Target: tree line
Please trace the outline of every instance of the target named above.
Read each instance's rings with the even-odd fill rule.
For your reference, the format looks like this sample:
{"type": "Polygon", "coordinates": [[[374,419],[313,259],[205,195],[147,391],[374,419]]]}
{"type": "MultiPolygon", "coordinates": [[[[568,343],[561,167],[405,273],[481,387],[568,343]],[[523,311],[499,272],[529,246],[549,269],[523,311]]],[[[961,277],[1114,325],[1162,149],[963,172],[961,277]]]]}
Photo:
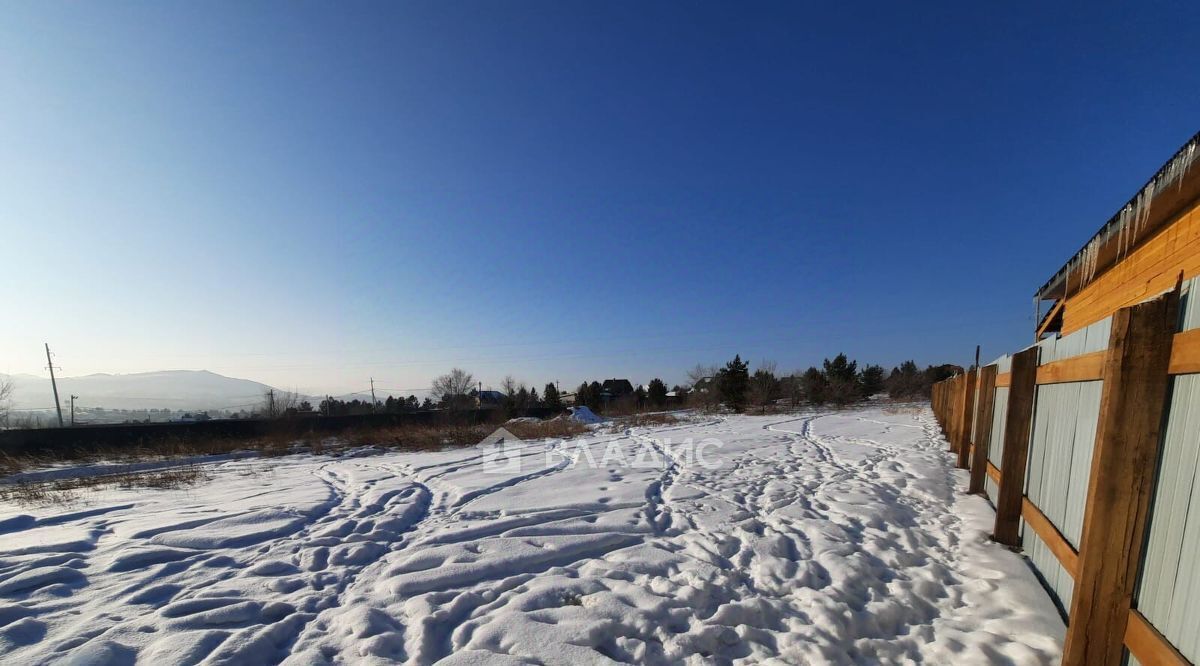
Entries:
{"type": "Polygon", "coordinates": [[[956,366],[946,364],[920,369],[911,359],[893,368],[890,374],[880,365],[866,365],[860,368],[858,362],[841,353],[831,359],[826,358],[820,368],[815,366],[783,376],[777,375],[775,362],[764,361],[751,374],[748,363],[737,356],[723,366],[698,365],[688,372],[690,387],[690,403],[708,410],[722,404],[740,413],[749,407],[765,408],[783,402],[794,407],[803,404],[844,406],[885,393],[893,399],[915,399],[929,396],[934,383],[962,370],[956,366]]]}
{"type": "MultiPolygon", "coordinates": [[[[781,376],[774,361],[763,361],[751,373],[749,364],[737,355],[723,366],[698,365],[687,372],[687,383],[669,388],[660,377],[619,395],[607,394],[601,381],[584,381],[576,388],[573,403],[600,412],[653,409],[688,405],[710,410],[722,404],[738,412],[754,407],[763,409],[781,403],[795,407],[803,404],[844,406],[884,393],[894,399],[915,399],[929,396],[932,384],[962,370],[952,365],[928,366],[922,370],[912,361],[906,361],[888,372],[881,365],[862,365],[841,353],[831,359],[825,359],[822,364],[781,376]]],[[[318,411],[324,415],[348,415],[378,412],[399,413],[435,409],[467,409],[482,405],[499,408],[509,415],[520,415],[533,406],[561,410],[566,405],[555,382],[546,383],[541,392],[509,376],[502,380],[499,389],[482,391],[471,373],[455,368],[433,380],[430,396],[420,400],[414,395],[398,398],[390,396],[375,404],[365,399],[343,400],[330,396],[319,402],[318,411]]]]}

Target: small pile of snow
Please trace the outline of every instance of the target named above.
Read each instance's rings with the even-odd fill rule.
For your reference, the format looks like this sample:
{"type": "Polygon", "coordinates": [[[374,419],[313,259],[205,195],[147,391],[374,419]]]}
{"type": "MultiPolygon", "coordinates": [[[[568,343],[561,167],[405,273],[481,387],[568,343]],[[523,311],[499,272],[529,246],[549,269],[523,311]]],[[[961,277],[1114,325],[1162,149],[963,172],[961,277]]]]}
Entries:
{"type": "Polygon", "coordinates": [[[593,412],[586,406],[570,407],[570,418],[576,421],[587,424],[603,423],[604,419],[593,412]]]}
{"type": "Polygon", "coordinates": [[[531,423],[540,423],[541,419],[534,417],[520,417],[511,419],[505,422],[506,425],[510,424],[531,423]]]}

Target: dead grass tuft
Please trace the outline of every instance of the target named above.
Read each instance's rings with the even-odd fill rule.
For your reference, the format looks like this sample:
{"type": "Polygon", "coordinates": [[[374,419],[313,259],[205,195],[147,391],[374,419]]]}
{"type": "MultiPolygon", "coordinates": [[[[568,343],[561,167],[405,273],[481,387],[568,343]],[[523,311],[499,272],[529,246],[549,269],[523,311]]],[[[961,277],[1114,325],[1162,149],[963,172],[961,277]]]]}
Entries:
{"type": "Polygon", "coordinates": [[[623,425],[630,427],[642,427],[678,424],[678,420],[673,414],[658,412],[656,413],[641,413],[632,415],[623,420],[623,425]]]}
{"type": "Polygon", "coordinates": [[[41,481],[21,480],[0,485],[0,501],[11,501],[19,505],[45,506],[70,504],[80,499],[82,491],[96,491],[109,488],[132,489],[175,489],[197,485],[211,480],[211,475],[199,465],[185,465],[187,466],[148,470],[132,470],[100,475],[69,477],[41,481]]]}
{"type": "Polygon", "coordinates": [[[504,424],[504,428],[520,439],[540,439],[544,438],[567,439],[589,432],[588,426],[567,418],[558,418],[549,420],[535,421],[520,421],[504,424]]]}

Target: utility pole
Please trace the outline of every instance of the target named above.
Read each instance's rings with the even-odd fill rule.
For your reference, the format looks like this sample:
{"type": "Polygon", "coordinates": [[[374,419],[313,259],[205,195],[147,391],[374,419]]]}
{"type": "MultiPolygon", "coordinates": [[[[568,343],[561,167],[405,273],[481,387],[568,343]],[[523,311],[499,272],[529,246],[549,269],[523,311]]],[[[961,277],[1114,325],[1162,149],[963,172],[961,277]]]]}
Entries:
{"type": "Polygon", "coordinates": [[[370,378],[372,401],[372,411],[373,413],[376,409],[377,402],[376,397],[373,377],[370,378]]]}
{"type": "Polygon", "coordinates": [[[54,366],[51,357],[51,353],[48,346],[48,343],[44,343],[48,362],[48,367],[50,374],[55,401],[59,427],[64,427],[63,417],[61,411],[61,406],[59,400],[54,372],[54,366]]]}
{"type": "Polygon", "coordinates": [[[267,418],[272,418],[277,415],[274,413],[276,412],[274,394],[274,388],[269,388],[268,392],[267,414],[267,418]]]}
{"type": "Polygon", "coordinates": [[[70,421],[72,428],[75,424],[75,402],[79,396],[71,394],[70,399],[71,403],[70,408],[70,421]]]}

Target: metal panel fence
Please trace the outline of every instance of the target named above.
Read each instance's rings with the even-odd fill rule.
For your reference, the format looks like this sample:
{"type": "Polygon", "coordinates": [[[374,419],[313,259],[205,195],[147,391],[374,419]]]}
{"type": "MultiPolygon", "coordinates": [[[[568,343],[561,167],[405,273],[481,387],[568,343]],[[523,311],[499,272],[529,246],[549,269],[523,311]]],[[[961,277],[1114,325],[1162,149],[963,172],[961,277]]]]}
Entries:
{"type": "MultiPolygon", "coordinates": [[[[1186,659],[1196,663],[1200,656],[1200,514],[1200,374],[1187,374],[1174,377],[1170,406],[1151,515],[1146,551],[1134,606],[1186,659]]],[[[1189,290],[1182,298],[1181,332],[1200,329],[1200,277],[1191,281],[1189,290]]]]}
{"type": "Polygon", "coordinates": [[[1200,654],[1200,465],[1200,277],[1175,292],[1127,309],[1071,334],[1042,341],[1021,357],[1036,354],[1036,380],[1030,370],[1015,373],[1012,355],[995,360],[995,392],[986,394],[966,384],[985,372],[956,377],[934,386],[934,406],[938,421],[959,433],[950,439],[952,451],[964,446],[987,461],[987,481],[977,486],[997,508],[996,539],[1021,546],[1070,621],[1063,663],[1193,663],[1200,654]],[[989,425],[976,422],[986,411],[969,393],[994,395],[989,425]],[[1018,540],[1004,541],[1001,534],[1020,535],[1018,540]]]}

